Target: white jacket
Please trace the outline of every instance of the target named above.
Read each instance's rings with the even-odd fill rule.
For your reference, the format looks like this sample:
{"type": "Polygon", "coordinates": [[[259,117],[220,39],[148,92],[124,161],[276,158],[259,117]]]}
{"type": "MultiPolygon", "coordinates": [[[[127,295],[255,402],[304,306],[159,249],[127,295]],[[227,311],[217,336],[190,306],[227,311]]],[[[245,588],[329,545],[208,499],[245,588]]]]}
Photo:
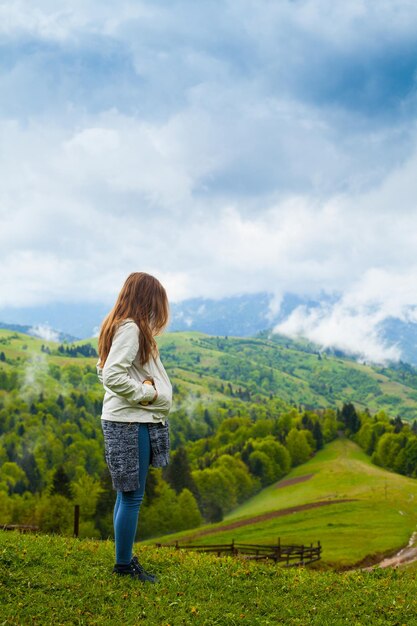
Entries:
{"type": "Polygon", "coordinates": [[[128,318],[120,323],[115,332],[110,351],[103,368],[97,363],[96,367],[98,376],[105,390],[101,419],[105,420],[123,422],[164,422],[172,406],[172,386],[168,376],[159,356],[155,360],[152,356],[143,367],[139,361],[139,342],[140,330],[136,323],[133,319],[128,318]],[[140,405],[139,401],[151,401],[155,395],[155,388],[142,382],[149,378],[153,378],[158,392],[158,397],[153,403],[145,406],[140,405]]]}

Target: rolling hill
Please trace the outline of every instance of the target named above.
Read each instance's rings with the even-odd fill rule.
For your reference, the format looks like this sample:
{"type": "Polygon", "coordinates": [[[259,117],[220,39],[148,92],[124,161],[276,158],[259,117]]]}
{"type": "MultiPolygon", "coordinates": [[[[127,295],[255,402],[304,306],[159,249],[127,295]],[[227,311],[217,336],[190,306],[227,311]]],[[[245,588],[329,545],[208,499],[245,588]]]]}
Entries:
{"type": "MultiPolygon", "coordinates": [[[[317,352],[317,347],[306,341],[294,341],[282,336],[265,334],[255,338],[223,337],[214,337],[194,331],[166,333],[158,339],[162,359],[173,382],[182,388],[185,396],[207,402],[224,397],[246,399],[255,397],[264,398],[277,397],[289,405],[316,409],[337,406],[350,401],[373,412],[383,409],[393,415],[399,415],[404,419],[417,419],[417,368],[401,363],[394,367],[374,366],[345,357],[317,352]]],[[[79,355],[75,358],[57,351],[58,344],[0,328],[0,352],[4,352],[5,360],[0,363],[1,368],[32,368],[34,380],[42,376],[44,383],[59,392],[60,385],[49,374],[48,365],[62,365],[89,366],[94,374],[96,358],[79,355]]],[[[97,338],[75,342],[69,346],[97,345],[97,338]]]]}
{"type": "Polygon", "coordinates": [[[302,543],[307,545],[321,541],[323,548],[323,562],[337,568],[349,566],[363,562],[375,562],[385,555],[394,553],[407,544],[417,525],[417,481],[374,466],[358,446],[351,441],[343,438],[329,444],[306,463],[297,467],[281,481],[266,488],[227,515],[221,523],[208,525],[197,529],[163,537],[152,541],[171,542],[175,541],[208,544],[230,543],[233,539],[245,543],[276,543],[278,536],[283,544],[302,543]]]}

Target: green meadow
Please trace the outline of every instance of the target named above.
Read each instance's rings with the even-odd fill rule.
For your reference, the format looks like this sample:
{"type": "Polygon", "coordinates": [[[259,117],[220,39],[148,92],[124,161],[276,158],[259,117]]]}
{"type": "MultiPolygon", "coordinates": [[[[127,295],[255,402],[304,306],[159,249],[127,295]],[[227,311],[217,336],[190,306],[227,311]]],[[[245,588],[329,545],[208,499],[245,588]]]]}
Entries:
{"type": "Polygon", "coordinates": [[[329,444],[309,461],[290,472],[282,482],[269,486],[227,515],[221,523],[203,526],[193,531],[187,531],[157,539],[163,542],[177,540],[203,544],[228,543],[234,539],[239,542],[258,543],[275,543],[279,537],[282,543],[316,543],[319,539],[323,547],[323,564],[337,568],[346,567],[362,562],[375,562],[387,554],[394,553],[407,544],[417,525],[417,481],[375,466],[356,444],[346,439],[339,439],[329,444]],[[290,512],[282,516],[256,521],[258,516],[315,503],[324,503],[316,508],[290,512]],[[310,477],[302,482],[280,487],[290,480],[302,477],[310,477]],[[351,502],[337,502],[348,498],[351,502]]]}
{"type": "Polygon", "coordinates": [[[67,624],[87,625],[212,626],[233,626],[244,624],[252,626],[282,625],[291,626],[376,626],[415,625],[417,609],[415,574],[414,569],[336,572],[332,571],[316,571],[306,568],[285,568],[268,563],[249,562],[235,557],[222,557],[142,546],[137,551],[146,568],[158,575],[159,581],[156,585],[112,576],[114,545],[108,541],[79,540],[55,536],[20,535],[13,532],[0,531],[0,619],[2,625],[24,625],[55,626],[67,624]]]}

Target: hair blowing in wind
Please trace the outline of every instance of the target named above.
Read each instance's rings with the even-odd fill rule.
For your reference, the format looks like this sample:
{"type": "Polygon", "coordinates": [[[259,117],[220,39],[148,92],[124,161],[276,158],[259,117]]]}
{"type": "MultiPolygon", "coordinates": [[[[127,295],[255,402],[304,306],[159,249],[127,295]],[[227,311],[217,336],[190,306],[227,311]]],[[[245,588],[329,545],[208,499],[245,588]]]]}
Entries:
{"type": "Polygon", "coordinates": [[[154,336],[158,335],[167,325],[169,317],[169,306],[166,291],[159,281],[151,275],[144,272],[133,272],[127,278],[119,294],[115,305],[103,321],[99,335],[98,346],[101,367],[103,367],[109,353],[113,337],[118,324],[126,318],[134,319],[140,330],[141,338],[139,344],[139,358],[141,365],[145,364],[149,359],[151,355],[156,356],[158,351],[154,336]]]}

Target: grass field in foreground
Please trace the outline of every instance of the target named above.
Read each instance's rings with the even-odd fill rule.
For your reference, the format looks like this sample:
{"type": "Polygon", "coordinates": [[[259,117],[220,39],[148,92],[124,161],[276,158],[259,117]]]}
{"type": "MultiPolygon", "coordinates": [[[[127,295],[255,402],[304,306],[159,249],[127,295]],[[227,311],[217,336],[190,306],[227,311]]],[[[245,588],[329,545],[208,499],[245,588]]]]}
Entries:
{"type": "Polygon", "coordinates": [[[159,575],[159,582],[155,586],[124,578],[115,578],[110,574],[113,563],[114,547],[112,543],[50,536],[19,535],[14,532],[0,531],[0,624],[5,625],[23,625],[58,626],[62,624],[95,625],[125,625],[174,626],[185,625],[208,626],[233,626],[238,624],[304,626],[388,626],[401,625],[412,626],[416,624],[417,604],[415,573],[411,570],[377,570],[370,572],[355,571],[339,573],[311,571],[306,568],[286,569],[266,563],[245,562],[233,557],[219,558],[215,556],[149,547],[141,547],[140,557],[147,568],[159,575]]]}
{"type": "Polygon", "coordinates": [[[284,480],[311,475],[307,481],[279,488],[275,484],[265,489],[229,514],[223,522],[198,529],[164,537],[162,541],[187,538],[196,543],[225,543],[234,539],[241,542],[264,543],[276,542],[279,536],[282,543],[310,543],[320,540],[323,546],[323,562],[337,567],[352,565],[366,558],[376,559],[399,549],[407,543],[417,524],[417,481],[385,470],[374,465],[357,445],[346,439],[338,439],[328,445],[308,462],[294,469],[284,480]],[[335,501],[352,497],[352,502],[336,503],[318,508],[295,512],[285,516],[256,521],[255,516],[319,501],[335,501]],[[228,530],[228,525],[238,521],[243,525],[228,530]],[[198,535],[206,529],[210,534],[198,535]]]}

